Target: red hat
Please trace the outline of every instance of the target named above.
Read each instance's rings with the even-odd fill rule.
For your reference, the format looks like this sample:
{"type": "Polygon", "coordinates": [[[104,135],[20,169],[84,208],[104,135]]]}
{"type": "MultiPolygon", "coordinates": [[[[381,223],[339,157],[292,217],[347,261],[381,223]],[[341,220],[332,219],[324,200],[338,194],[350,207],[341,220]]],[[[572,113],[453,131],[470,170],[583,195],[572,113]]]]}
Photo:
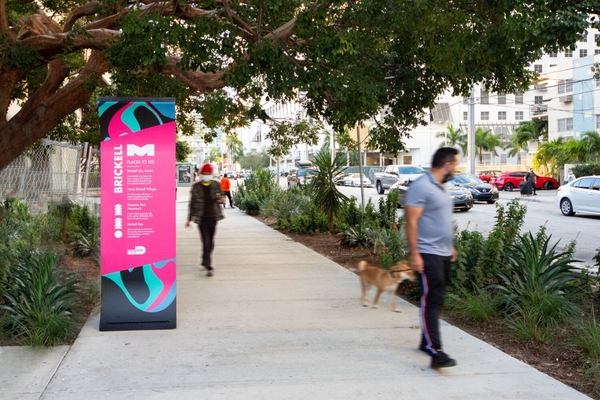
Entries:
{"type": "Polygon", "coordinates": [[[201,169],[201,174],[210,173],[214,172],[213,171],[213,169],[211,165],[209,164],[204,164],[201,169]]]}

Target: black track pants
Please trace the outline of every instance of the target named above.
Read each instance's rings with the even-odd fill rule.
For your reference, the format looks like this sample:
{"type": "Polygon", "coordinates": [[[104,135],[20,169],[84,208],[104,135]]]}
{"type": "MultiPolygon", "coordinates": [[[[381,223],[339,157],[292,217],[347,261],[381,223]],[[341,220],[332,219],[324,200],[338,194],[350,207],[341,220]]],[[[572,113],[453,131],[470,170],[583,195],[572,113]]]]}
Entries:
{"type": "Polygon", "coordinates": [[[439,317],[444,301],[445,292],[450,276],[450,257],[427,254],[421,254],[424,264],[424,272],[420,276],[420,280],[422,293],[419,310],[422,330],[422,341],[421,346],[425,347],[431,355],[435,355],[442,347],[439,326],[439,317]]]}
{"type": "Polygon", "coordinates": [[[210,270],[214,269],[211,263],[211,254],[213,250],[214,246],[214,238],[216,231],[216,226],[217,222],[215,218],[206,218],[202,217],[200,222],[199,227],[203,248],[202,249],[202,264],[206,269],[210,270]]]}

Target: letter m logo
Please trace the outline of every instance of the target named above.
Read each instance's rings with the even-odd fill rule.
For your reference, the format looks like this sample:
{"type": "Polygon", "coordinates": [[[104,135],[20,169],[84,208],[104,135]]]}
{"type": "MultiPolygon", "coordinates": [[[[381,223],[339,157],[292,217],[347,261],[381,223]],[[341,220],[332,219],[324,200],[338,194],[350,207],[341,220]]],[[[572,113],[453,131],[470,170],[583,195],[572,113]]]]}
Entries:
{"type": "Polygon", "coordinates": [[[127,144],[127,156],[154,156],[155,154],[155,149],[154,144],[150,144],[140,147],[136,145],[131,144],[127,144]]]}

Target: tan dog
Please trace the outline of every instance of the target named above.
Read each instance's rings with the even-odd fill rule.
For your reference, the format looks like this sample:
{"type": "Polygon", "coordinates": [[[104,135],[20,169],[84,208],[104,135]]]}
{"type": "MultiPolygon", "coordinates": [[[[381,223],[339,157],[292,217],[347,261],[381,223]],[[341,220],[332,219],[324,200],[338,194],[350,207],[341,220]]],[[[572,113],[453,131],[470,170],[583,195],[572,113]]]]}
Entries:
{"type": "Polygon", "coordinates": [[[374,266],[370,266],[365,260],[359,262],[358,267],[358,273],[360,280],[362,291],[361,302],[364,307],[368,306],[367,292],[373,284],[377,289],[377,293],[373,302],[373,307],[377,308],[380,297],[383,291],[390,291],[392,310],[396,312],[400,312],[396,303],[396,296],[395,291],[399,283],[405,280],[417,280],[414,272],[404,260],[400,262],[389,270],[385,270],[374,266]]]}

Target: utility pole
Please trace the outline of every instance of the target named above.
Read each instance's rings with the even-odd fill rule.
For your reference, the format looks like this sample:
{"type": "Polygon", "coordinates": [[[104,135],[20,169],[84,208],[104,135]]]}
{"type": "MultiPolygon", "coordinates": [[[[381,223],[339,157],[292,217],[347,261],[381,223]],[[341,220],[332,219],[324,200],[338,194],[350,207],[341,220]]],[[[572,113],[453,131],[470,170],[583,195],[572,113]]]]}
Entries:
{"type": "Polygon", "coordinates": [[[361,149],[360,128],[360,123],[358,123],[357,126],[357,136],[358,148],[359,170],[359,176],[361,192],[361,203],[363,212],[365,210],[365,206],[364,187],[362,180],[363,172],[363,162],[361,154],[361,149]]]}
{"type": "Polygon", "coordinates": [[[472,83],[470,96],[469,101],[469,117],[468,140],[468,160],[469,162],[467,168],[467,173],[475,174],[475,114],[474,116],[475,108],[475,95],[474,93],[475,89],[472,83]]]}

